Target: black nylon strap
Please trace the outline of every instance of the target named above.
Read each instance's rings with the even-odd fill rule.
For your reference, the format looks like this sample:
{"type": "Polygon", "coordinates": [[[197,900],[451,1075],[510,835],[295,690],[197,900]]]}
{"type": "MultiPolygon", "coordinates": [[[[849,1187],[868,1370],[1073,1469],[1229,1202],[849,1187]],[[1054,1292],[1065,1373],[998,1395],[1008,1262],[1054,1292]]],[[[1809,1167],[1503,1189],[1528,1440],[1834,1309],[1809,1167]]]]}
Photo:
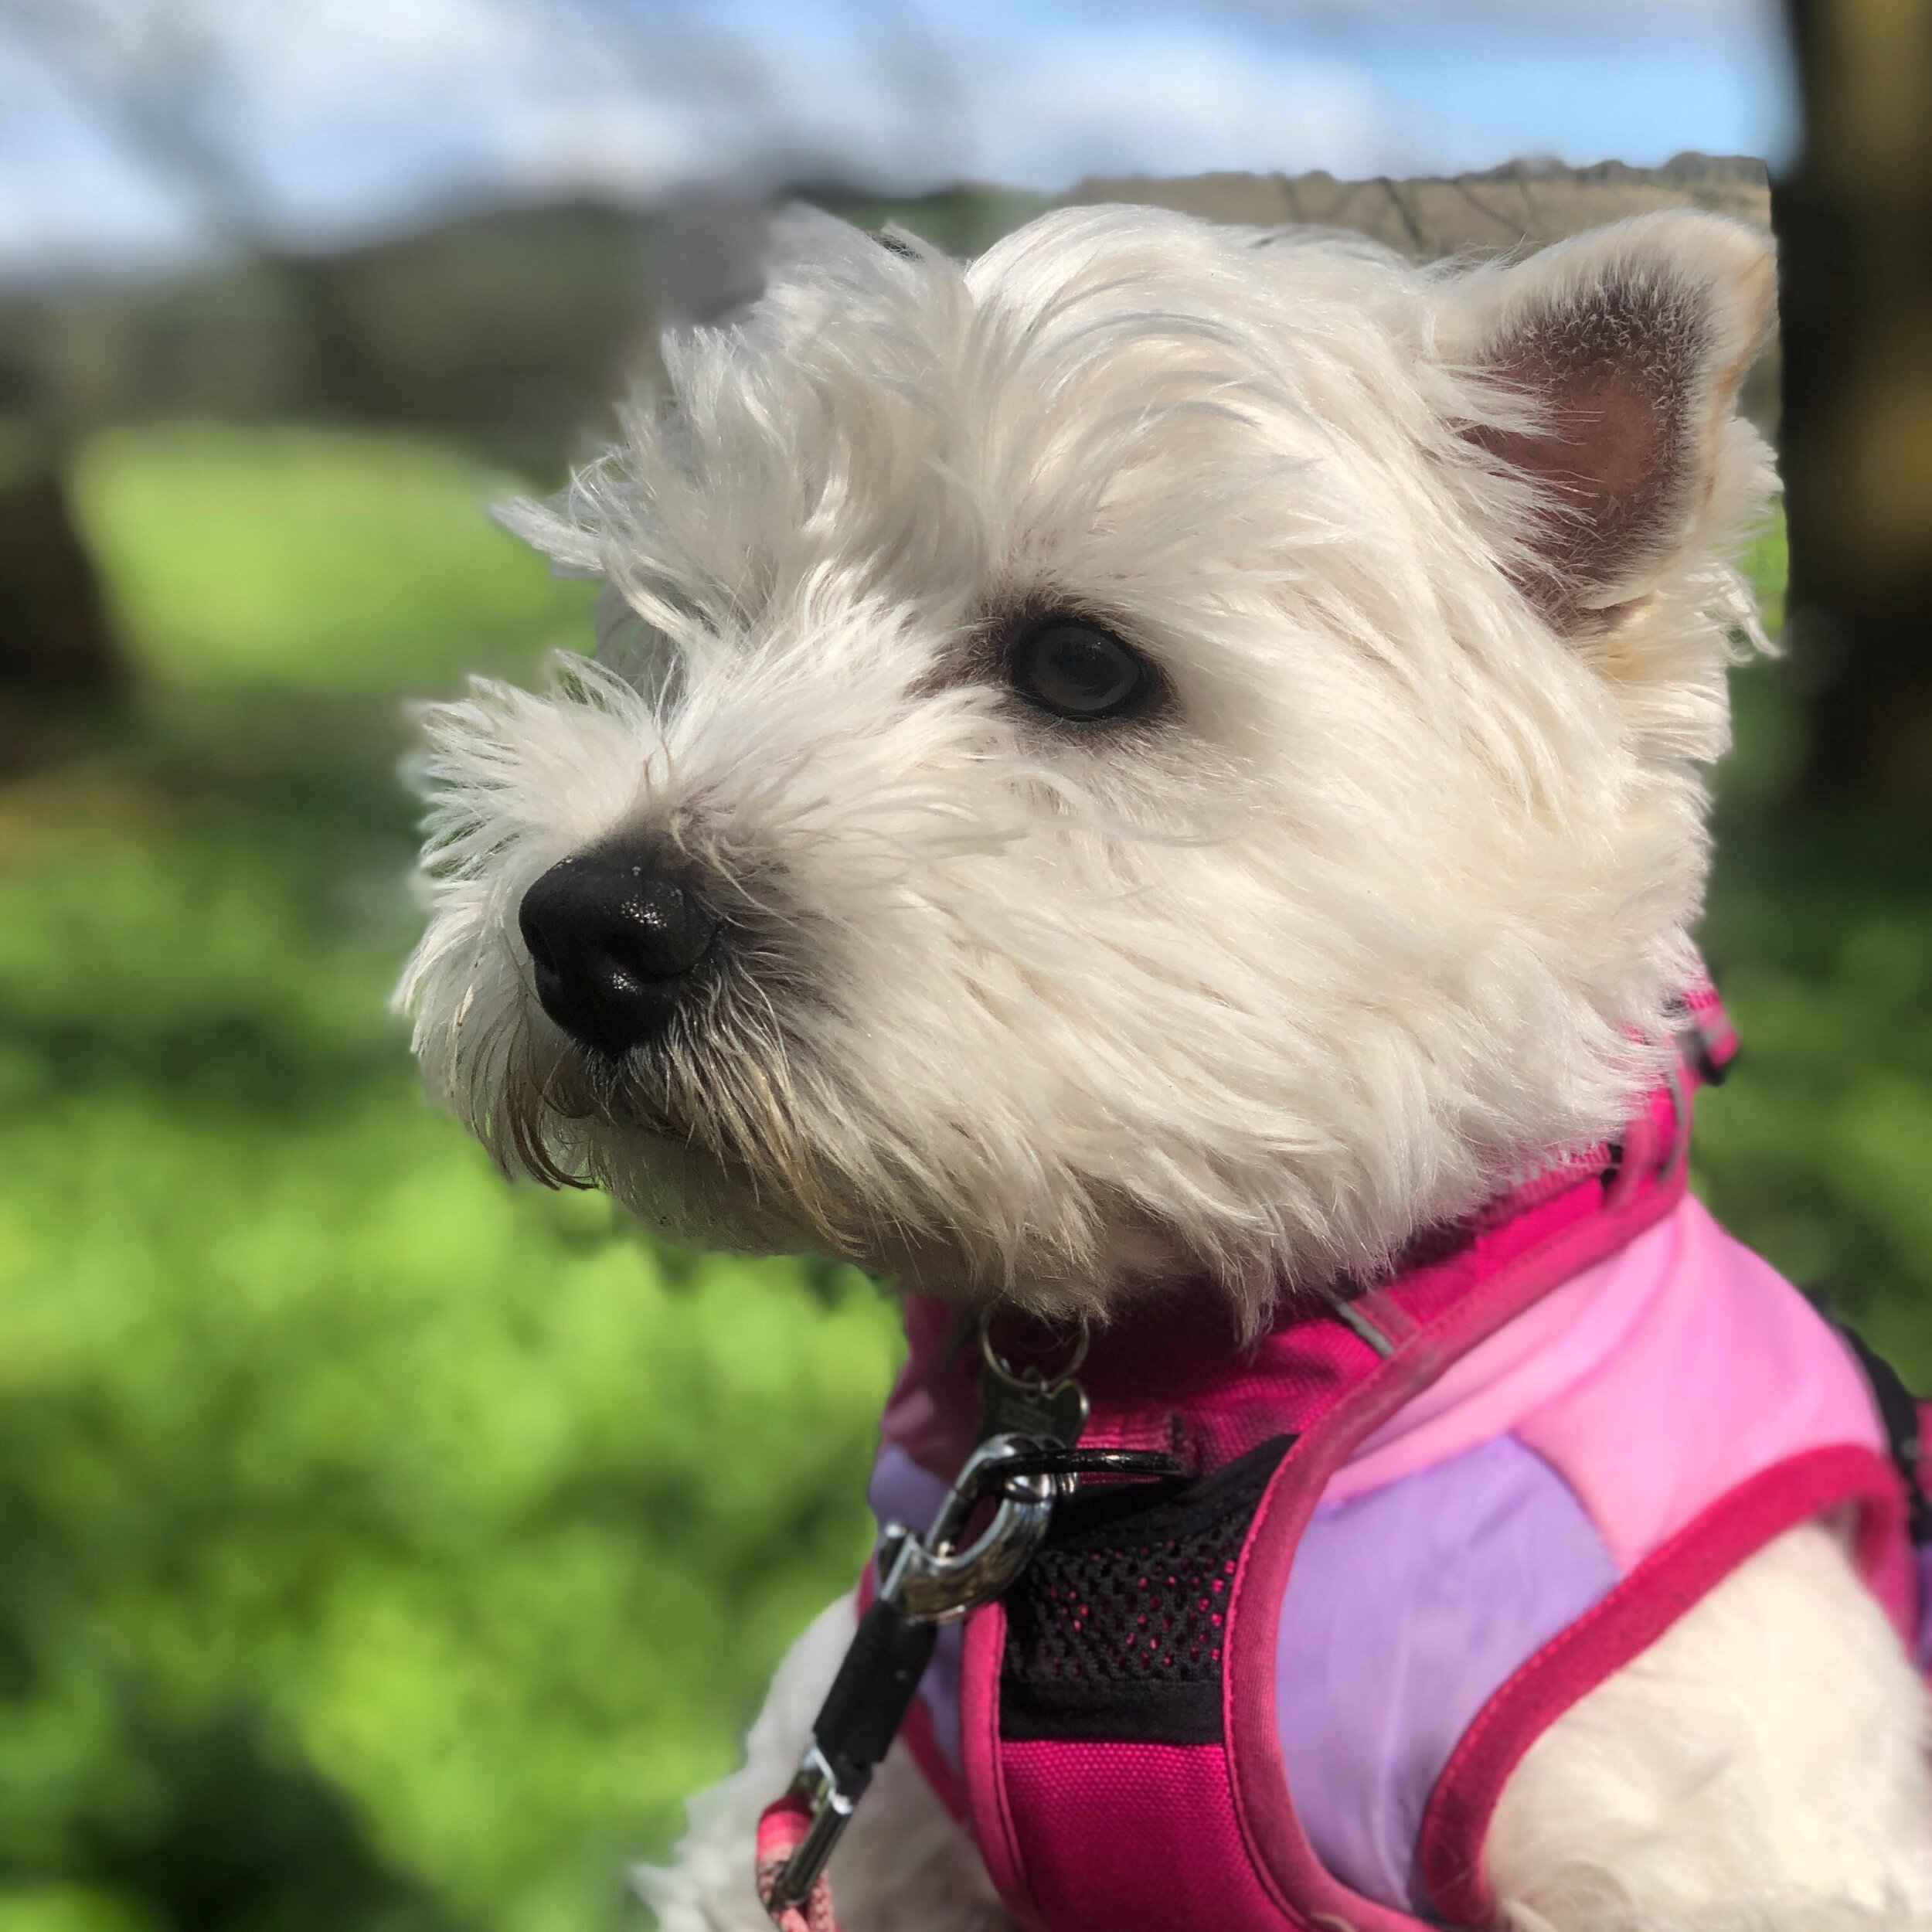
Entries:
{"type": "Polygon", "coordinates": [[[1920,1479],[1921,1425],[1917,1402],[1892,1365],[1845,1322],[1833,1321],[1866,1376],[1886,1433],[1889,1453],[1904,1480],[1907,1495],[1909,1532],[1915,1546],[1932,1542],[1932,1500],[1928,1500],[1920,1479]]]}
{"type": "Polygon", "coordinates": [[[882,1600],[875,1601],[865,1613],[813,1726],[814,1740],[845,1789],[855,1794],[885,1757],[906,1716],[935,1647],[939,1627],[930,1621],[914,1621],[882,1600]]]}

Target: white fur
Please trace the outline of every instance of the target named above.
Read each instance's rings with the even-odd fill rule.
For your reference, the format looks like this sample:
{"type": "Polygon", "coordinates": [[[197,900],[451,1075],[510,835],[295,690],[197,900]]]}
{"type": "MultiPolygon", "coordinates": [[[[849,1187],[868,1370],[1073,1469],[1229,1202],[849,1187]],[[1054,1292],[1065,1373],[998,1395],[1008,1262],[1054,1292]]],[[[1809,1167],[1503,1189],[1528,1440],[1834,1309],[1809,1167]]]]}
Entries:
{"type": "MultiPolygon", "coordinates": [[[[1141,1280],[1204,1268],[1256,1315],[1283,1284],[1374,1268],[1417,1225],[1468,1209],[1519,1165],[1612,1131],[1665,1050],[1664,1002],[1685,980],[1706,858],[1697,771],[1725,745],[1727,627],[1753,622],[1736,576],[1702,542],[1662,558],[1638,597],[1582,639],[1556,635],[1515,581],[1535,506],[1465,432],[1529,412],[1472,364],[1498,292],[1329,235],[1266,236],[1145,209],[1050,215],[969,264],[899,257],[828,217],[794,217],[773,289],[743,324],[669,343],[670,400],[634,413],[628,441],[550,508],[515,505],[509,520],[570,568],[603,573],[629,611],[608,625],[607,669],[572,664],[543,698],[488,685],[428,713],[434,917],[404,985],[429,1079],[512,1170],[596,1180],[664,1225],[727,1245],[834,1247],[930,1288],[1093,1307],[1141,1280]],[[631,827],[665,835],[741,887],[764,948],[739,992],[601,1086],[580,1066],[532,998],[514,910],[537,875],[594,837],[631,827]],[[1104,614],[1162,664],[1179,713],[1158,731],[1082,740],[1047,730],[971,667],[975,638],[1010,611],[1058,600],[1104,614]]],[[[1730,426],[1706,482],[1713,515],[1733,523],[1767,487],[1761,445],[1730,426]]],[[[1763,304],[1707,278],[1751,335],[1763,304]]],[[[1578,264],[1556,253],[1516,272],[1560,285],[1578,264]]]]}
{"type": "MultiPolygon", "coordinates": [[[[918,249],[909,260],[823,216],[794,216],[768,294],[742,323],[668,344],[669,396],[634,410],[624,444],[551,506],[513,505],[507,519],[566,567],[607,579],[597,662],[567,662],[542,696],[487,684],[428,713],[432,920],[403,986],[427,1077],[513,1172],[597,1182],[671,1228],[716,1243],[832,1247],[927,1289],[1106,1313],[1143,1284],[1203,1274],[1257,1323],[1281,1293],[1377,1267],[1417,1228],[1470,1208],[1526,1165],[1610,1132],[1662,1061],[1707,862],[1702,768],[1725,748],[1726,658],[1756,626],[1724,549],[1770,487],[1766,452],[1730,406],[1770,303],[1769,253],[1745,231],[1696,215],[1649,217],[1515,264],[1420,270],[1346,238],[1216,229],[1165,213],[1109,209],[1050,215],[964,267],[918,249]],[[614,833],[667,840],[730,890],[731,971],[662,1041],[611,1065],[582,1057],[539,1009],[515,923],[521,895],[553,862],[614,833]],[[1655,541],[1591,574],[1583,498],[1505,453],[1563,426],[1554,403],[1498,374],[1608,279],[1649,304],[1631,367],[1686,426],[1655,541]],[[1159,663],[1172,697],[1164,714],[1126,730],[1056,730],[1002,688],[1002,627],[1058,605],[1103,620],[1159,663]]],[[[1923,1693],[1829,1532],[1804,1529],[1758,1555],[1536,1745],[1506,1791],[1489,1859],[1505,1917],[1526,1932],[1799,1931],[1920,1923],[1932,1910],[1923,1693]]],[[[851,1613],[835,1607],[782,1669],[743,1772],[697,1803],[675,1867],[645,1882],[669,1932],[757,1926],[748,1884],[755,1814],[788,1777],[851,1613]]],[[[834,1871],[850,1931],[990,1926],[998,1916],[971,1849],[895,1756],[834,1871]]]]}
{"type": "Polygon", "coordinates": [[[1924,1687],[1835,1536],[1822,1526],[1808,1526],[1774,1541],[1684,1615],[1648,1651],[1581,1702],[1534,1744],[1505,1788],[1488,1838],[1488,1876],[1510,1923],[1526,1932],[1583,1927],[1594,1932],[1720,1927],[1750,1932],[1932,1924],[1932,1785],[1925,1766],[1930,1730],[1924,1687]]]}

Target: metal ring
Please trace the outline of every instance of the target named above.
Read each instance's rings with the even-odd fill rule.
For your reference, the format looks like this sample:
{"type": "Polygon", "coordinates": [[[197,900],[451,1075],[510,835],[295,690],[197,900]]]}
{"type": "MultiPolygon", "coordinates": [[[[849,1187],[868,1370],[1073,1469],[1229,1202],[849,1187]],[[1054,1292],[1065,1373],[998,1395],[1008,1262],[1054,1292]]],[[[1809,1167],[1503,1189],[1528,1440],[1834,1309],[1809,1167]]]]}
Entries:
{"type": "Polygon", "coordinates": [[[1013,1388],[1033,1389],[1062,1383],[1074,1376],[1087,1359],[1090,1345],[1090,1327],[1085,1316],[1080,1317],[1071,1359],[1052,1376],[1032,1366],[1017,1372],[993,1345],[991,1332],[992,1321],[999,1311],[995,1305],[982,1310],[979,1321],[980,1347],[985,1365],[1013,1388]]]}

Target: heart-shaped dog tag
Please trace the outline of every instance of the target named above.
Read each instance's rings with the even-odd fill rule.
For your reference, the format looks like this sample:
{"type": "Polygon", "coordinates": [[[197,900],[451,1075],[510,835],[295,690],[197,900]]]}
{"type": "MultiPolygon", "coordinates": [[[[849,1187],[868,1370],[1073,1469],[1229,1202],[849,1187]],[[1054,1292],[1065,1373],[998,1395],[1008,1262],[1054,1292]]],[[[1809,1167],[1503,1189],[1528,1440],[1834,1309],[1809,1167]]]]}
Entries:
{"type": "Polygon", "coordinates": [[[980,1369],[978,1384],[981,1407],[980,1440],[1008,1432],[1054,1442],[1070,1449],[1077,1444],[1088,1420],[1089,1401],[1084,1389],[1069,1375],[1049,1383],[1034,1371],[1013,1375],[988,1362],[980,1369]]]}

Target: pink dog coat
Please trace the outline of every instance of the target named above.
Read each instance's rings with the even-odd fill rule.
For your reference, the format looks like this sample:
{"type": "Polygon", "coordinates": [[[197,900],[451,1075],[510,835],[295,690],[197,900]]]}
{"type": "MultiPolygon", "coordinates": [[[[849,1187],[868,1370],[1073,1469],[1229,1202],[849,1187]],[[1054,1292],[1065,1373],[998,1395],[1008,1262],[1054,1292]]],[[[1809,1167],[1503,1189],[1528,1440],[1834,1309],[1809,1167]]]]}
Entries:
{"type": "MultiPolygon", "coordinates": [[[[1689,1105],[1676,1083],[1655,1095],[1620,1143],[1556,1165],[1470,1223],[1417,1249],[1396,1277],[1318,1316],[1297,1307],[1257,1345],[1242,1350],[1200,1292],[1151,1304],[1098,1335],[1080,1378],[1093,1402],[1085,1442],[1174,1450],[1195,1475],[1162,1487],[1093,1485],[1057,1512],[1050,1539],[1016,1588],[948,1633],[926,1675],[906,1736],[925,1775],[972,1830],[1009,1910],[1039,1932],[1274,1931],[1343,1921],[1359,1932],[1417,1932],[1418,1920],[1478,1925],[1490,1917],[1481,1859],[1487,1825],[1508,1775],[1537,1736],[1770,1538],[1815,1518],[1842,1525],[1862,1576],[1915,1647],[1921,1592],[1906,1532],[1907,1490],[1868,1378],[1842,1337],[1765,1263],[1726,1234],[1685,1189],[1689,1105]]],[[[887,1408],[871,1495],[881,1520],[927,1521],[975,1434],[975,1353],[951,1310],[916,1301],[907,1307],[910,1358],[887,1408]]],[[[1720,1009],[1707,994],[1692,1004],[1692,1066],[1709,1077],[1733,1049],[1720,1009]]]]}

